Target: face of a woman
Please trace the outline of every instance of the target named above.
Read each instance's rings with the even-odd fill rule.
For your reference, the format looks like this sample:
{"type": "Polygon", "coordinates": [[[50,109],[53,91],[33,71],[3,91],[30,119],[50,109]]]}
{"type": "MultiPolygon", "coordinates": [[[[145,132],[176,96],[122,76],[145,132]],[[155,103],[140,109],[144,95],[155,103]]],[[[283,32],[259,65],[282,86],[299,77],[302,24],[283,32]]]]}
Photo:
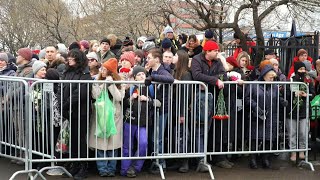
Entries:
{"type": "Polygon", "coordinates": [[[76,63],[75,58],[71,57],[68,57],[67,60],[70,67],[72,67],[76,65],[76,63]]]}
{"type": "Polygon", "coordinates": [[[0,60],[0,68],[2,68],[6,66],[7,65],[6,61],[2,60],[0,60]]]}
{"type": "Polygon", "coordinates": [[[239,64],[240,62],[240,67],[242,67],[242,68],[247,66],[247,61],[248,63],[247,58],[244,57],[240,59],[239,64]]]}
{"type": "Polygon", "coordinates": [[[307,60],[308,55],[306,53],[299,56],[299,61],[304,62],[302,61],[307,60]]]}
{"type": "Polygon", "coordinates": [[[37,72],[36,77],[43,79],[45,78],[46,74],[46,67],[43,67],[37,72]]]}
{"type": "Polygon", "coordinates": [[[92,47],[92,51],[94,52],[98,52],[99,44],[98,43],[94,43],[92,47]]]}
{"type": "Polygon", "coordinates": [[[101,71],[100,69],[101,73],[101,75],[103,78],[107,77],[107,73],[108,71],[105,67],[101,67],[101,71]]]}

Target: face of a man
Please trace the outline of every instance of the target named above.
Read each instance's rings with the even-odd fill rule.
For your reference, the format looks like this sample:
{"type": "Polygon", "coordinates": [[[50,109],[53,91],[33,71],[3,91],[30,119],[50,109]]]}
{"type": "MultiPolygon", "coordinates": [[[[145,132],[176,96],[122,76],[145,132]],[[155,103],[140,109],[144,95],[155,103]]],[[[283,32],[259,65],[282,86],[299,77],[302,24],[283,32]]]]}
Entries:
{"type": "Polygon", "coordinates": [[[173,62],[173,54],[170,52],[164,52],[163,55],[163,63],[169,65],[173,62]]]}
{"type": "Polygon", "coordinates": [[[55,47],[51,46],[50,46],[46,48],[46,56],[45,54],[46,59],[50,62],[54,61],[57,57],[57,51],[55,47]]]}
{"type": "Polygon", "coordinates": [[[102,42],[100,45],[100,49],[104,52],[106,52],[110,49],[110,45],[106,42],[102,42]]]}
{"type": "Polygon", "coordinates": [[[146,74],[144,72],[140,72],[136,75],[135,80],[138,81],[144,81],[146,78],[146,74]]]}
{"type": "Polygon", "coordinates": [[[206,56],[207,60],[212,60],[210,61],[214,60],[217,60],[218,59],[217,55],[218,57],[219,50],[209,50],[211,51],[207,51],[206,56]]]}
{"type": "Polygon", "coordinates": [[[0,60],[0,68],[2,68],[6,66],[7,65],[6,61],[2,60],[0,60]]]}
{"type": "Polygon", "coordinates": [[[147,58],[148,64],[149,67],[152,68],[156,66],[157,62],[157,58],[155,58],[151,55],[153,54],[148,54],[147,58]]]}

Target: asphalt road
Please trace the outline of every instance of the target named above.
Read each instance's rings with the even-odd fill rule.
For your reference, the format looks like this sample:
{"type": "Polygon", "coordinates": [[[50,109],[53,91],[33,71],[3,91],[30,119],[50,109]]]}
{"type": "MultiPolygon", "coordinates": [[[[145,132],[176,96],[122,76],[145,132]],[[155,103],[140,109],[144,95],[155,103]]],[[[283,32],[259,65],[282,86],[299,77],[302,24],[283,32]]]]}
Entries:
{"type": "MultiPolygon", "coordinates": [[[[274,168],[271,170],[260,169],[256,170],[252,170],[248,168],[247,157],[244,157],[237,160],[233,169],[224,169],[213,166],[213,172],[216,180],[221,180],[219,179],[228,180],[241,180],[274,179],[285,180],[283,179],[294,180],[320,180],[320,166],[319,162],[313,162],[316,164],[314,173],[308,169],[296,167],[286,161],[277,160],[273,160],[273,164],[274,168]]],[[[188,179],[192,180],[203,179],[209,179],[209,173],[198,173],[192,170],[188,173],[183,174],[176,172],[173,170],[169,170],[165,173],[166,179],[188,179]]],[[[13,173],[24,168],[15,164],[11,164],[9,159],[1,158],[0,161],[0,174],[1,172],[0,180],[4,179],[9,179],[13,173]]],[[[160,179],[160,175],[152,175],[147,172],[143,172],[135,179],[160,179]]],[[[95,168],[91,168],[88,180],[105,179],[98,176],[95,168]]],[[[46,175],[47,179],[52,180],[64,180],[68,179],[61,176],[55,176],[51,177],[46,175]]],[[[23,180],[27,179],[27,175],[20,175],[15,179],[19,180],[23,180]]],[[[110,179],[119,180],[128,178],[122,177],[117,174],[117,176],[110,179]]]]}

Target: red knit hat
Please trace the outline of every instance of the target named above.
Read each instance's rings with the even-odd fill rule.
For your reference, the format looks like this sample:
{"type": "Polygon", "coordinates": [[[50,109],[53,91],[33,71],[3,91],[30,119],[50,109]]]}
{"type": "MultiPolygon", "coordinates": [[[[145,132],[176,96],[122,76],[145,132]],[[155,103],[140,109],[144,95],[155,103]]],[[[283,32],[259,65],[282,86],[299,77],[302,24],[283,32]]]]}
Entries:
{"type": "Polygon", "coordinates": [[[131,63],[131,67],[135,65],[135,53],[131,51],[127,52],[125,52],[121,55],[120,60],[120,62],[124,60],[126,60],[130,62],[131,63]]]}
{"type": "Polygon", "coordinates": [[[25,60],[30,61],[32,58],[32,53],[31,49],[27,48],[22,48],[18,50],[18,55],[19,55],[25,59],[25,60]]]}
{"type": "Polygon", "coordinates": [[[103,63],[103,67],[107,69],[107,70],[112,72],[113,73],[117,73],[118,63],[117,59],[115,58],[110,58],[110,59],[103,63]]]}
{"type": "Polygon", "coordinates": [[[236,60],[233,56],[229,56],[231,57],[226,58],[226,61],[231,65],[234,67],[238,67],[238,65],[236,60]]]}
{"type": "Polygon", "coordinates": [[[203,49],[204,51],[219,50],[219,46],[216,42],[209,40],[211,41],[207,41],[204,45],[203,49]]]}

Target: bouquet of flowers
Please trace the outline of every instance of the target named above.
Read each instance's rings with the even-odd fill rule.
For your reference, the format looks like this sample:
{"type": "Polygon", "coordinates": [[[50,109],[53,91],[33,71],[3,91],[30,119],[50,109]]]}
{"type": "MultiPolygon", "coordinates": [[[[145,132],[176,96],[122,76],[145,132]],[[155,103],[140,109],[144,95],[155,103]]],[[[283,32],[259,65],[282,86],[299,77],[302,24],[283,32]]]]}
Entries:
{"type": "Polygon", "coordinates": [[[229,78],[232,82],[233,81],[241,80],[241,74],[237,72],[233,71],[229,72],[227,74],[228,80],[229,78]]]}

